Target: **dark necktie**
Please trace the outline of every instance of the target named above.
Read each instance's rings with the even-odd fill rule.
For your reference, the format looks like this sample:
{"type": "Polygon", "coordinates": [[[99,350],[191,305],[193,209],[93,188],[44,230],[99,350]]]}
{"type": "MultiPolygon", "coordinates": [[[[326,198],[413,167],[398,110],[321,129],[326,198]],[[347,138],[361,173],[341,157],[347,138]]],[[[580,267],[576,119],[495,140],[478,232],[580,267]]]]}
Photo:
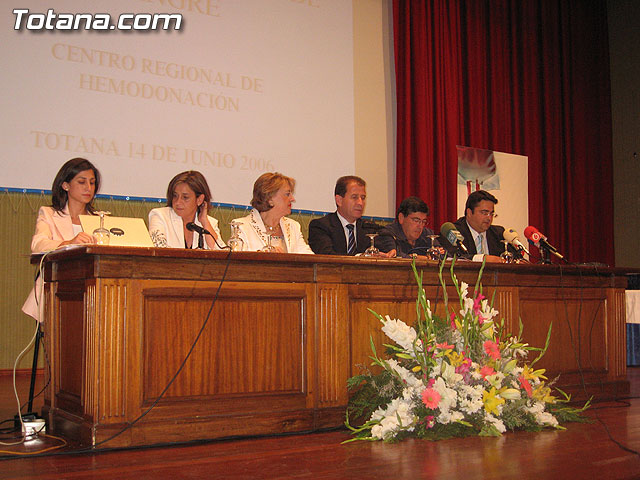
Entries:
{"type": "Polygon", "coordinates": [[[346,226],[349,231],[348,236],[348,242],[347,255],[353,255],[355,254],[356,246],[354,231],[355,226],[352,224],[347,224],[346,226]]]}

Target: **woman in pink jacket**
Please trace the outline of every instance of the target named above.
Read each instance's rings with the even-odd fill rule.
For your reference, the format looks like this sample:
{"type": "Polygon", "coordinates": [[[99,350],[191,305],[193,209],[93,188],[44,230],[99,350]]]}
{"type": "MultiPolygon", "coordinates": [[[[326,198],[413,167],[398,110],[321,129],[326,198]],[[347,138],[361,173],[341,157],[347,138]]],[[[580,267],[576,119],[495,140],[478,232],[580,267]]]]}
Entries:
{"type": "MultiPolygon", "coordinates": [[[[39,211],[34,234],[32,238],[31,247],[32,253],[40,253],[50,251],[65,245],[94,243],[95,239],[90,234],[83,232],[80,224],[79,215],[85,215],[94,213],[93,200],[100,187],[100,174],[97,168],[88,160],[81,158],[73,158],[65,163],[58,172],[53,182],[52,189],[52,206],[42,206],[39,211]]],[[[21,310],[39,321],[41,314],[37,297],[41,294],[42,282],[39,278],[34,289],[33,288],[21,310]]]]}

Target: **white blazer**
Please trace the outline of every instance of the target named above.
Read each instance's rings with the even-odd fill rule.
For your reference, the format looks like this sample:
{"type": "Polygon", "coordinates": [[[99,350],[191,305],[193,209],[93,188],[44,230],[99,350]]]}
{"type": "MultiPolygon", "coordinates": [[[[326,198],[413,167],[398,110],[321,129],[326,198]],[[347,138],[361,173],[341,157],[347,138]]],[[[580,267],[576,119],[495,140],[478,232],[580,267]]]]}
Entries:
{"type": "Polygon", "coordinates": [[[68,207],[66,204],[62,212],[55,211],[52,207],[44,206],[40,207],[36,224],[35,232],[32,238],[31,249],[31,253],[38,253],[48,251],[55,249],[64,241],[70,240],[74,238],[73,226],[71,217],[69,214],[68,207]]]}
{"type": "MultiPolygon", "coordinates": [[[[156,247],[185,248],[185,243],[183,221],[181,217],[174,211],[172,207],[161,207],[153,209],[149,212],[149,230],[152,241],[156,247]]],[[[215,218],[208,216],[209,221],[215,232],[220,248],[216,244],[215,251],[225,246],[218,227],[218,222],[215,218]]],[[[199,234],[195,231],[191,249],[197,249],[199,234]]],[[[203,226],[195,214],[194,223],[199,226],[203,226]]],[[[209,249],[208,243],[204,240],[203,244],[205,249],[209,249]]]]}
{"type": "MultiPolygon", "coordinates": [[[[71,217],[69,214],[68,207],[66,204],[62,212],[58,212],[51,207],[47,206],[41,206],[39,210],[34,234],[32,238],[31,247],[31,253],[40,253],[56,249],[63,241],[72,240],[75,236],[71,217]]],[[[41,301],[42,301],[43,282],[42,277],[38,277],[35,284],[23,305],[22,311],[37,320],[42,321],[41,301]]]]}
{"type": "MultiPolygon", "coordinates": [[[[233,220],[240,225],[240,236],[244,242],[243,251],[258,251],[267,245],[267,231],[263,221],[259,213],[256,209],[252,209],[249,215],[233,220]]],[[[300,224],[294,220],[283,216],[280,220],[280,225],[284,235],[284,239],[288,253],[313,254],[313,252],[307,243],[306,243],[302,234],[300,224]]]]}

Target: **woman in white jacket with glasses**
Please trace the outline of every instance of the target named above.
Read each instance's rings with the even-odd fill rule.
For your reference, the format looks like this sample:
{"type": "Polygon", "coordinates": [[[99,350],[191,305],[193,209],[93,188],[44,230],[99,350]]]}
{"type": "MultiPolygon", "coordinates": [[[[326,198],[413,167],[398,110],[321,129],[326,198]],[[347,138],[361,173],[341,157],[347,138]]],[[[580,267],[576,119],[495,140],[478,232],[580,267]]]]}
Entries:
{"type": "Polygon", "coordinates": [[[204,176],[199,171],[185,171],[175,176],[169,184],[167,191],[167,206],[153,209],[149,213],[149,232],[155,247],[164,247],[194,249],[201,245],[205,249],[215,250],[223,248],[225,245],[221,238],[216,219],[208,215],[211,198],[211,192],[204,176]],[[199,232],[186,228],[189,223],[194,223],[208,231],[211,235],[206,234],[201,238],[199,232]]]}

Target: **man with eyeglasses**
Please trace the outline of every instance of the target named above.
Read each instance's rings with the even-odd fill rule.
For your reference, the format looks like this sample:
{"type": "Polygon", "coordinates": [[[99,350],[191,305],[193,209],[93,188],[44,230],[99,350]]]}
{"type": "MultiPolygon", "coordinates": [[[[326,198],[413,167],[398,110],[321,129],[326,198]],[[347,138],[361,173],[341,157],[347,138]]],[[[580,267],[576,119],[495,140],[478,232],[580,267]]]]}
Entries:
{"type": "Polygon", "coordinates": [[[394,256],[406,258],[414,255],[425,255],[427,250],[431,247],[431,240],[428,236],[433,235],[433,231],[427,228],[429,209],[425,202],[418,197],[412,196],[403,200],[398,209],[395,221],[381,229],[376,244],[382,252],[387,252],[390,257],[394,256]]]}
{"type": "MultiPolygon", "coordinates": [[[[487,262],[499,263],[504,261],[499,256],[504,250],[504,246],[501,242],[503,239],[504,227],[492,224],[497,215],[495,211],[495,206],[498,202],[497,198],[485,190],[479,190],[470,194],[465,204],[465,215],[453,223],[464,238],[463,242],[466,247],[473,261],[481,261],[485,258],[487,262]]],[[[448,248],[450,254],[455,253],[455,246],[448,248]]],[[[509,245],[509,250],[515,254],[515,249],[509,245]]]]}

